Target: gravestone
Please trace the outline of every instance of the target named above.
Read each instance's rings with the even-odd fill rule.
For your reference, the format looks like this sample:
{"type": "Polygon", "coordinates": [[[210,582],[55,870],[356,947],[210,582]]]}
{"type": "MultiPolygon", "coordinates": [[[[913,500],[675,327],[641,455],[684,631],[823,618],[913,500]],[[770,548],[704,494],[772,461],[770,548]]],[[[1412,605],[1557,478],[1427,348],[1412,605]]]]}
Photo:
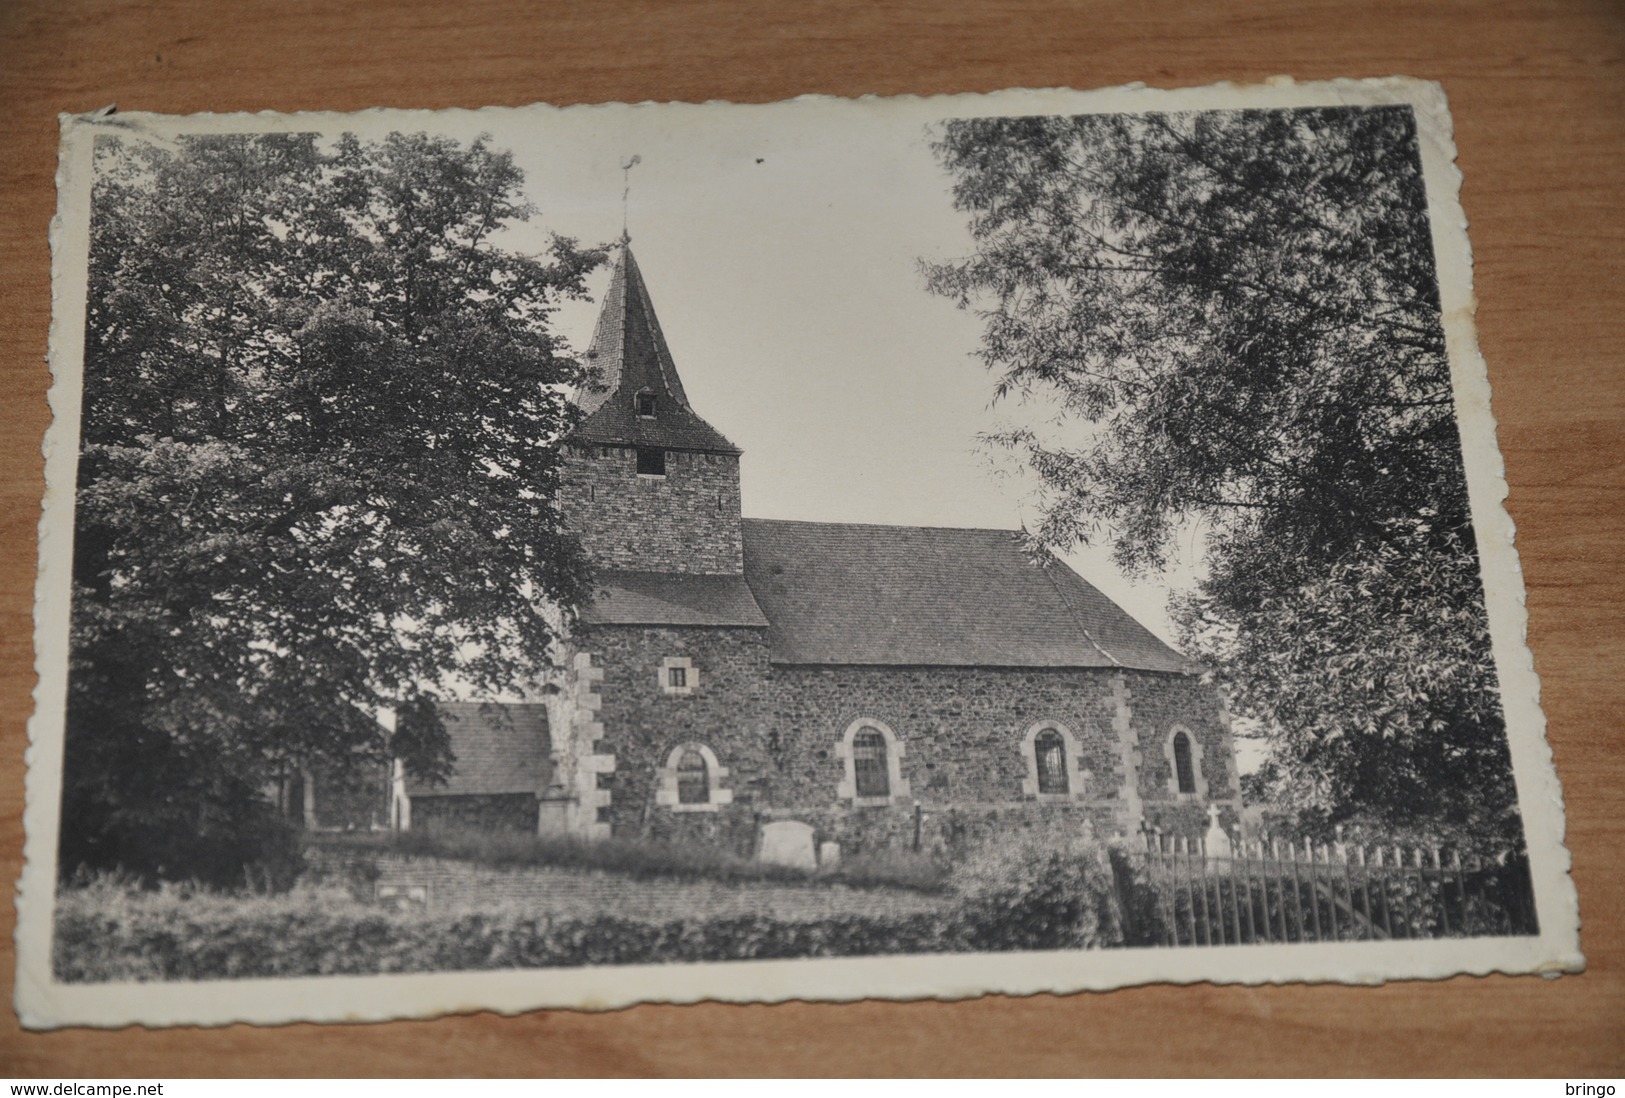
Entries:
{"type": "Polygon", "coordinates": [[[829,872],[839,868],[841,857],[841,847],[839,843],[834,841],[823,841],[818,848],[818,866],[821,871],[829,872]]]}
{"type": "Polygon", "coordinates": [[[427,910],[429,900],[427,884],[398,884],[390,885],[378,884],[376,888],[376,900],[380,906],[395,911],[427,910]]]}
{"type": "Polygon", "coordinates": [[[777,821],[762,826],[758,860],[764,863],[788,866],[813,870],[817,865],[814,843],[814,830],[812,826],[798,821],[777,821]]]}
{"type": "Polygon", "coordinates": [[[569,827],[569,814],[570,800],[563,790],[555,787],[548,790],[538,801],[538,834],[544,836],[561,836],[567,834],[569,827]]]}

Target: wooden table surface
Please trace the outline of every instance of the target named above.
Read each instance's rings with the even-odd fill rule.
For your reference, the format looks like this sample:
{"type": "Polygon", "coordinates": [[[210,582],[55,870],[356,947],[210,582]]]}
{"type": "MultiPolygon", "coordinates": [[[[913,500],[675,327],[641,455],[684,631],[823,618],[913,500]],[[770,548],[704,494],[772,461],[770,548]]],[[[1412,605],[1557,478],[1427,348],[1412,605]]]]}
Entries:
{"type": "Polygon", "coordinates": [[[0,1030],[0,1076],[743,1074],[1493,1074],[1589,1077],[1625,1074],[1624,684],[1621,547],[1625,542],[1625,315],[1619,287],[1625,279],[1625,5],[1613,0],[1424,3],[1410,0],[1254,0],[946,2],[660,3],[234,0],[0,0],[0,578],[0,878],[15,880],[21,863],[24,730],[32,691],[31,603],[47,409],[48,222],[53,212],[57,114],[106,106],[167,112],[505,105],[651,99],[765,101],[801,94],[936,93],[1023,86],[1194,85],[1223,81],[1403,74],[1442,81],[1451,99],[1476,267],[1479,320],[1528,588],[1530,636],[1567,809],[1590,971],[1560,980],[1475,978],[1359,989],[1330,986],[1145,988],[1076,996],[902,1004],[646,1007],[604,1014],[481,1015],[376,1025],[23,1033],[10,1009],[12,905],[0,904],[6,999],[0,1030]]]}

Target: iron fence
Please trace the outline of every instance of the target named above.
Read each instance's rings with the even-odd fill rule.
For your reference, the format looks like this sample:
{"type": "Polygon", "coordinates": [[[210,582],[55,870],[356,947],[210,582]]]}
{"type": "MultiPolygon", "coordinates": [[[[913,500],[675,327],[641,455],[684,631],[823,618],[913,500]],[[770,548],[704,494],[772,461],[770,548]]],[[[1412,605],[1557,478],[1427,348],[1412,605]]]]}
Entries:
{"type": "Polygon", "coordinates": [[[1397,940],[1535,934],[1537,927],[1526,858],[1511,852],[1491,858],[1439,847],[1426,848],[1275,840],[1226,842],[1227,849],[1209,850],[1203,841],[1147,833],[1143,851],[1128,850],[1118,862],[1117,883],[1130,944],[1171,946],[1397,940]]]}

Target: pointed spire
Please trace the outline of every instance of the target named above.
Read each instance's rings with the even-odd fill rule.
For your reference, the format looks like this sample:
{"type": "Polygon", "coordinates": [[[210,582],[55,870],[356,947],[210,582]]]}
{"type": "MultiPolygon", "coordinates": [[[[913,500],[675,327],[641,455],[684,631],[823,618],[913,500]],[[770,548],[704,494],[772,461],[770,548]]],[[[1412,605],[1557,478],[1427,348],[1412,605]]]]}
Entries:
{"type": "Polygon", "coordinates": [[[591,443],[629,445],[660,445],[666,448],[738,453],[737,448],[698,416],[689,403],[627,237],[624,233],[586,361],[599,372],[604,391],[583,391],[577,401],[588,415],[574,435],[577,440],[591,443]],[[636,404],[640,394],[653,398],[652,415],[643,414],[636,404]]]}

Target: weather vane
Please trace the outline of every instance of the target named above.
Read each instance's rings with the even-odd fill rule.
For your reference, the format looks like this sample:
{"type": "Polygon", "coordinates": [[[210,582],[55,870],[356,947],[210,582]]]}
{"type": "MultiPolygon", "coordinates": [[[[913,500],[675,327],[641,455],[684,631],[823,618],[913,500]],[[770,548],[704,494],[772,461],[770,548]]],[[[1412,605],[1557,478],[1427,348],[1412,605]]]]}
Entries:
{"type": "Polygon", "coordinates": [[[641,155],[635,154],[622,166],[623,176],[623,230],[622,239],[623,243],[629,242],[628,219],[629,193],[630,189],[630,173],[631,169],[641,163],[641,155]]]}

